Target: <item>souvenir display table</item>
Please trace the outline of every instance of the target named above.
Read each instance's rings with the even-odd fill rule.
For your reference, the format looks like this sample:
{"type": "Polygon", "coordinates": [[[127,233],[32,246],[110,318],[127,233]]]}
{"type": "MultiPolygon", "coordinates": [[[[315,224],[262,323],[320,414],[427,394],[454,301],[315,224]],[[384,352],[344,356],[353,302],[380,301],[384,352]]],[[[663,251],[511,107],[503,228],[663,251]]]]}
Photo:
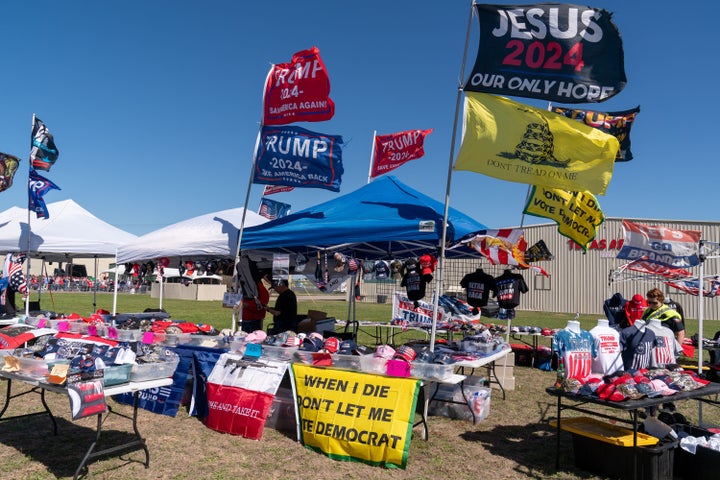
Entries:
{"type": "MultiPolygon", "coordinates": [[[[358,321],[358,331],[361,331],[371,337],[376,345],[386,344],[391,345],[395,345],[395,338],[399,335],[409,330],[421,332],[425,335],[425,340],[429,339],[430,330],[425,328],[399,325],[381,322],[358,321]]],[[[335,324],[341,327],[345,325],[344,321],[339,321],[335,324]]]]}
{"type": "Polygon", "coordinates": [[[489,384],[494,383],[499,385],[504,401],[506,397],[505,391],[502,383],[497,376],[495,368],[495,362],[506,357],[511,351],[510,347],[508,346],[490,355],[473,360],[463,360],[455,363],[456,371],[461,372],[441,382],[433,382],[435,387],[429,398],[429,403],[436,402],[465,405],[471,414],[473,425],[477,420],[476,413],[471,407],[464,388],[463,389],[466,378],[474,375],[476,369],[485,367],[487,370],[487,377],[485,381],[489,384]],[[463,401],[461,402],[450,399],[444,399],[437,396],[440,389],[441,384],[450,385],[454,385],[459,384],[462,395],[463,401]]]}
{"type": "MultiPolygon", "coordinates": [[[[48,415],[53,425],[53,433],[57,436],[57,423],[54,416],[50,410],[45,398],[45,391],[67,395],[68,391],[66,386],[47,383],[36,378],[26,376],[15,373],[0,371],[0,378],[7,382],[6,394],[0,414],[0,421],[4,421],[36,415],[48,415]],[[12,400],[29,394],[37,394],[44,409],[43,411],[22,415],[7,417],[3,416],[12,400]],[[16,394],[12,393],[12,382],[21,382],[33,388],[16,394]]],[[[105,397],[129,392],[134,394],[133,414],[131,418],[114,411],[108,406],[107,415],[113,414],[132,420],[133,440],[124,443],[99,450],[95,450],[100,441],[103,421],[103,413],[97,414],[97,429],[95,439],[90,445],[75,471],[73,479],[77,479],[81,471],[89,461],[101,456],[117,452],[142,449],[145,453],[145,467],[149,468],[150,454],[145,440],[141,435],[138,428],[138,392],[148,389],[169,386],[172,382],[171,377],[139,382],[130,382],[103,388],[105,397]]]]}
{"type": "Polygon", "coordinates": [[[487,382],[491,384],[498,384],[505,401],[506,395],[503,384],[498,377],[495,369],[496,361],[503,359],[507,359],[507,357],[512,351],[509,346],[506,346],[498,351],[487,356],[479,358],[475,360],[464,360],[456,362],[456,367],[460,367],[462,375],[466,373],[466,369],[470,369],[468,376],[473,376],[475,369],[483,367],[487,369],[487,382]]]}
{"type": "Polygon", "coordinates": [[[716,406],[720,406],[718,398],[720,391],[720,383],[710,383],[704,387],[690,391],[679,391],[673,395],[651,398],[647,397],[634,400],[630,399],[618,402],[603,400],[596,397],[579,395],[566,392],[562,388],[552,387],[546,388],[546,392],[557,399],[556,453],[556,469],[560,469],[560,436],[562,411],[567,410],[579,412],[613,421],[632,425],[633,437],[633,478],[637,478],[637,450],[638,414],[641,409],[661,405],[668,402],[676,402],[680,400],[696,400],[716,406]],[[614,415],[601,412],[599,407],[606,407],[618,412],[614,415]],[[625,413],[629,414],[630,420],[626,417],[619,415],[625,413]]]}

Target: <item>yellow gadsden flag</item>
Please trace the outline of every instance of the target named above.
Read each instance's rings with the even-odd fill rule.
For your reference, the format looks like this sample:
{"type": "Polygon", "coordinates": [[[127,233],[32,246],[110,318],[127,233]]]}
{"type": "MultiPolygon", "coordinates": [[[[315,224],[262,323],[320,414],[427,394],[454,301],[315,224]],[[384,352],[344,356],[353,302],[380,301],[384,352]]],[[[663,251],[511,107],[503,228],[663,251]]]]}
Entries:
{"type": "Polygon", "coordinates": [[[573,191],[586,191],[598,194],[604,194],[611,178],[615,158],[619,149],[619,142],[614,136],[549,111],[537,109],[502,97],[482,93],[466,92],[462,145],[453,169],[473,171],[504,180],[573,191]]]}
{"type": "Polygon", "coordinates": [[[537,186],[533,187],[523,213],[553,220],[558,223],[558,233],[572,240],[586,250],[587,245],[596,237],[597,227],[603,223],[605,217],[595,196],[588,192],[574,192],[537,186]]]}

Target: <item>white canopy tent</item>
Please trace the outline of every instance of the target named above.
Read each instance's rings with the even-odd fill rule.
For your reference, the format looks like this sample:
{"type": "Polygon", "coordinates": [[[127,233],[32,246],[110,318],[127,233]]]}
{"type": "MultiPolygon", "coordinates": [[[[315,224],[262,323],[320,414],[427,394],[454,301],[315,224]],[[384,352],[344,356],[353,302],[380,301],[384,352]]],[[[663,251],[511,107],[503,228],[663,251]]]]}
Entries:
{"type": "MultiPolygon", "coordinates": [[[[122,263],[147,260],[153,260],[163,257],[171,258],[176,257],[191,259],[203,257],[213,257],[234,258],[237,246],[238,234],[242,219],[243,208],[234,208],[201,215],[161,228],[126,243],[118,249],[118,263],[122,263]]],[[[245,227],[254,226],[267,222],[267,219],[249,210],[245,218],[245,227]]]]}
{"type": "MultiPolygon", "coordinates": [[[[219,258],[235,258],[239,231],[243,217],[244,208],[234,208],[209,213],[172,224],[139,237],[119,248],[117,256],[118,265],[130,262],[149,260],[156,260],[163,257],[193,260],[210,257],[219,258]]],[[[260,225],[268,221],[265,217],[248,210],[245,215],[245,227],[260,225]]],[[[163,283],[160,282],[160,307],[162,309],[163,283]]]]}
{"type": "Polygon", "coordinates": [[[13,207],[0,213],[0,253],[27,251],[30,257],[51,260],[64,261],[75,258],[115,257],[118,247],[134,241],[137,237],[98,218],[71,199],[47,204],[50,218],[44,219],[34,219],[34,213],[28,226],[28,212],[27,208],[13,207]]]}
{"type": "MultiPolygon", "coordinates": [[[[44,261],[70,261],[75,258],[102,258],[115,257],[119,246],[135,240],[136,236],[118,228],[98,218],[72,200],[61,201],[47,204],[49,215],[48,219],[35,219],[32,214],[29,225],[27,208],[13,207],[0,213],[0,253],[27,252],[29,258],[39,258],[44,261]]],[[[95,265],[95,276],[97,276],[97,259],[95,265]]],[[[95,297],[92,304],[95,306],[95,297]]]]}

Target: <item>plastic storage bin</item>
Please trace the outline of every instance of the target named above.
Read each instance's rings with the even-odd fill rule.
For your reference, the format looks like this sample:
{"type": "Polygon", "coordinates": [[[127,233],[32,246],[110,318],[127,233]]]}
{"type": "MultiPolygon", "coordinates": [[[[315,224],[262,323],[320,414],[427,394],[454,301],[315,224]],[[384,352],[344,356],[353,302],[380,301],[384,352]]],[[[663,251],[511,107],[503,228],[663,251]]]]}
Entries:
{"type": "Polygon", "coordinates": [[[142,337],[143,332],[138,329],[117,329],[117,340],[125,342],[140,341],[142,337]]]}
{"type": "Polygon", "coordinates": [[[295,412],[295,401],[292,395],[291,389],[285,388],[279,388],[275,396],[265,423],[265,428],[271,428],[280,431],[295,434],[297,426],[295,412]]]}
{"type": "Polygon", "coordinates": [[[351,370],[357,371],[361,371],[361,356],[356,355],[336,354],[331,354],[332,362],[332,366],[335,368],[351,370]]]}
{"type": "Polygon", "coordinates": [[[413,362],[411,362],[411,376],[417,378],[429,380],[444,380],[450,378],[453,374],[455,365],[451,364],[447,365],[443,364],[436,364],[413,362]]]}
{"type": "MultiPolygon", "coordinates": [[[[632,430],[586,417],[562,419],[561,428],[572,433],[573,447],[576,467],[595,474],[615,478],[633,478],[633,434],[632,430]]],[[[655,437],[641,433],[637,433],[637,480],[673,480],[673,472],[674,452],[679,443],[677,440],[661,441],[655,437]]]]}
{"type": "MultiPolygon", "coordinates": [[[[720,475],[720,452],[701,446],[697,446],[695,455],[679,447],[676,451],[674,466],[675,478],[680,478],[688,480],[712,480],[717,479],[720,475]]],[[[701,427],[681,424],[671,425],[679,437],[687,436],[700,437],[709,437],[715,434],[701,427]]]]}
{"type": "Polygon", "coordinates": [[[129,382],[130,377],[133,365],[131,364],[125,364],[123,365],[112,366],[104,368],[103,385],[105,386],[109,386],[121,384],[129,382]]]}
{"type": "Polygon", "coordinates": [[[132,365],[131,373],[129,379],[132,382],[138,382],[164,378],[171,377],[174,373],[179,361],[179,356],[176,356],[173,360],[161,362],[156,362],[132,365]]]}
{"type": "Polygon", "coordinates": [[[374,357],[373,353],[367,355],[363,355],[359,357],[360,361],[360,367],[362,371],[368,373],[385,375],[387,372],[387,359],[383,358],[374,357]]]}
{"type": "Polygon", "coordinates": [[[262,351],[262,357],[267,358],[271,360],[290,362],[293,358],[294,353],[298,351],[298,347],[286,347],[271,345],[266,345],[261,345],[262,351]]]}
{"type": "Polygon", "coordinates": [[[35,378],[44,378],[49,372],[47,360],[41,359],[19,357],[19,364],[20,370],[18,374],[35,378]]]}

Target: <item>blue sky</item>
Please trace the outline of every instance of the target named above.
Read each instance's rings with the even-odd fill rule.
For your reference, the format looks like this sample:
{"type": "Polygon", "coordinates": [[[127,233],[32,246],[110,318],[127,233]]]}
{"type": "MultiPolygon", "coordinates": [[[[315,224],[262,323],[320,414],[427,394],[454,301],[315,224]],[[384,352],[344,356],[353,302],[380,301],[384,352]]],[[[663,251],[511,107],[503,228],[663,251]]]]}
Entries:
{"type": "MultiPolygon", "coordinates": [[[[366,183],[373,132],[384,134],[413,129],[435,129],[426,141],[426,156],[392,172],[403,182],[439,200],[444,200],[457,92],[470,7],[467,0],[342,2],[327,0],[248,2],[231,0],[197,1],[184,0],[66,1],[37,0],[32,2],[3,2],[0,7],[5,40],[0,47],[4,75],[0,90],[0,150],[23,159],[12,189],[0,194],[0,209],[26,205],[29,140],[33,112],[44,121],[54,135],[61,156],[51,171],[42,173],[63,189],[47,193],[47,203],[71,198],[102,219],[133,234],[142,234],[181,220],[217,210],[243,206],[261,114],[263,85],[271,64],[288,62],[294,52],[317,46],[329,72],[336,115],[331,121],[297,124],[310,130],[344,136],[344,173],[340,194],[318,189],[300,189],[270,197],[292,205],[293,212],[352,191],[366,183]]],[[[610,111],[642,106],[632,132],[633,161],[617,164],[606,195],[597,197],[606,216],[717,221],[717,67],[714,2],[700,1],[687,8],[678,3],[598,0],[587,5],[610,10],[623,38],[628,85],[620,94],[601,104],[580,104],[582,108],[610,111]]],[[[462,170],[452,172],[451,205],[493,228],[520,225],[527,187],[462,170]]],[[[466,76],[474,62],[479,26],[474,18],[466,76]]],[[[257,212],[263,185],[251,186],[249,208],[257,212]]],[[[545,102],[514,97],[518,101],[545,108],[545,102]]],[[[546,219],[525,216],[525,224],[547,223],[546,219]]]]}

